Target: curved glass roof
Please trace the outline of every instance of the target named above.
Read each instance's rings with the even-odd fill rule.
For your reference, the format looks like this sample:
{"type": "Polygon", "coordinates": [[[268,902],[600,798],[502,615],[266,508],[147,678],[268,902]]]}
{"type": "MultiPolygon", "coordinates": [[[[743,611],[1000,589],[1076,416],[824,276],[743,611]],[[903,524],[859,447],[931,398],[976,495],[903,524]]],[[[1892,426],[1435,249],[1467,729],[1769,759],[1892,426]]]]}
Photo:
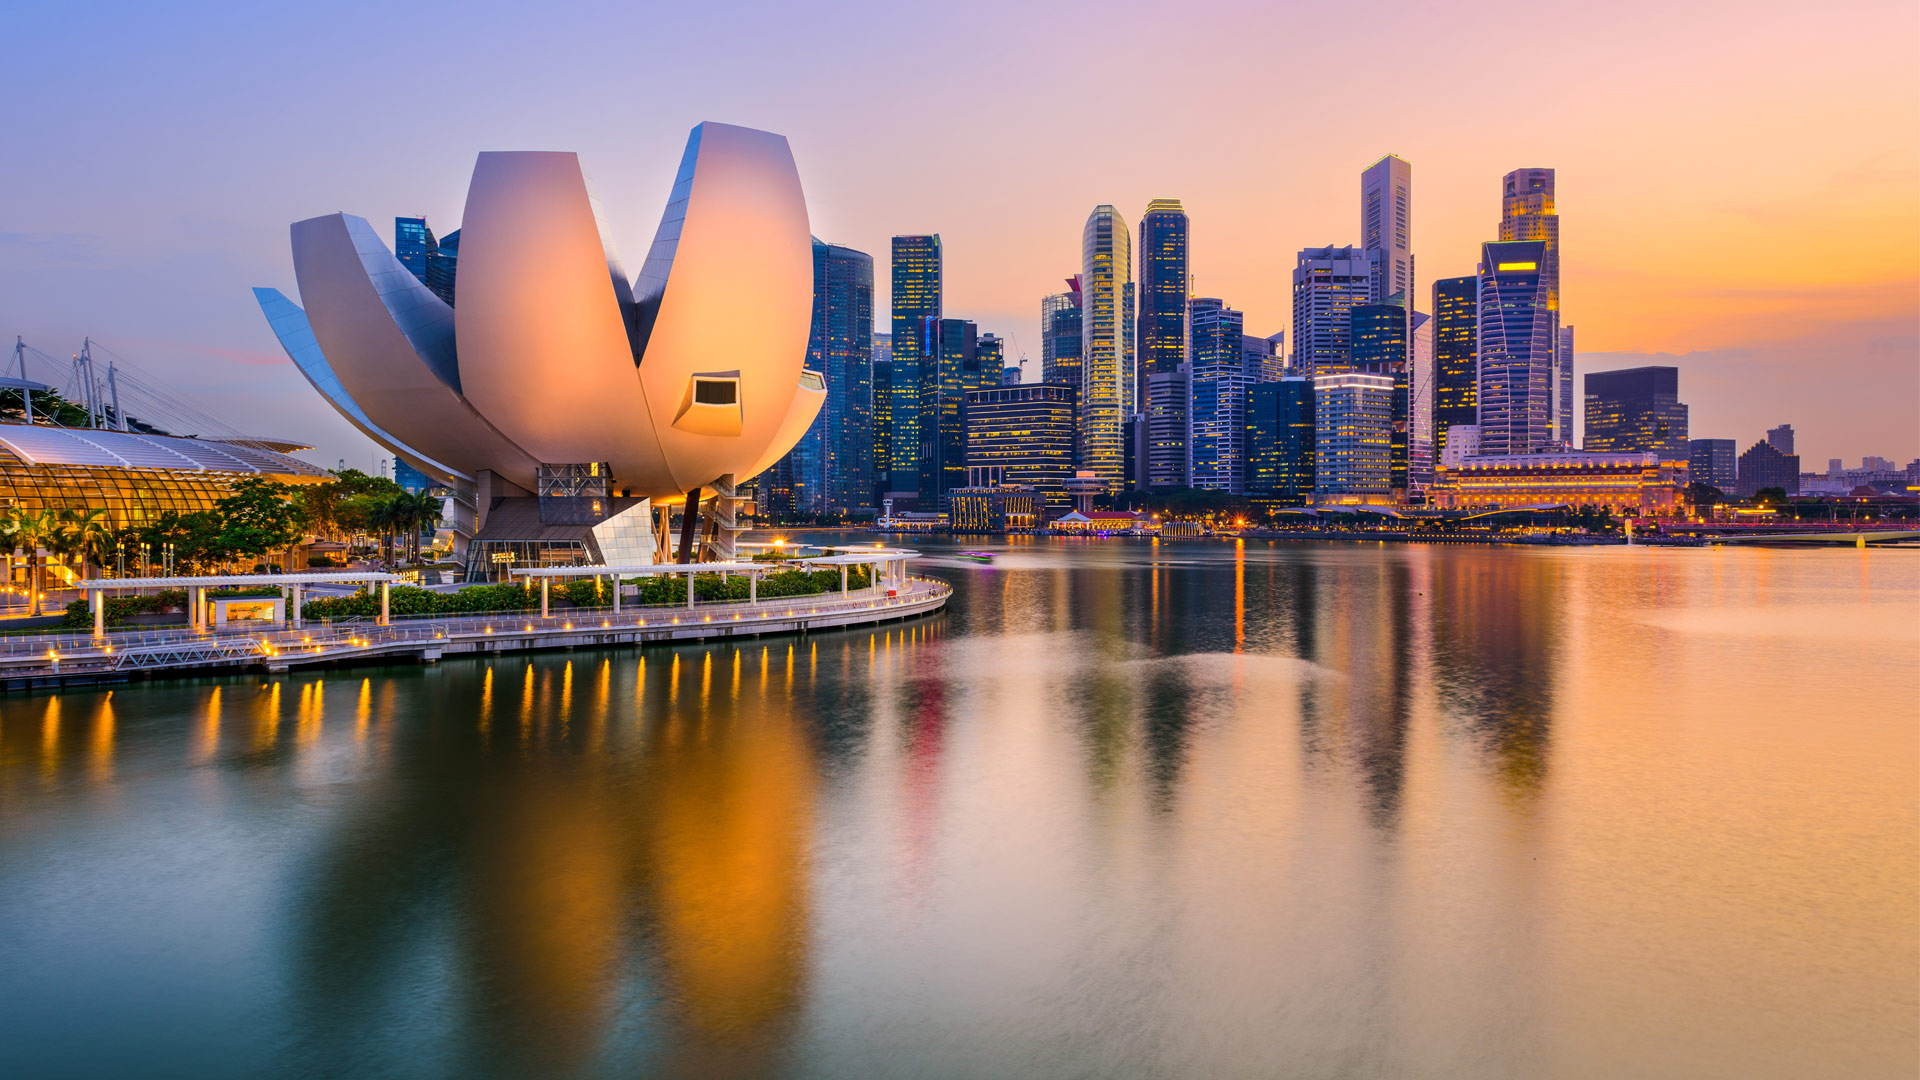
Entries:
{"type": "Polygon", "coordinates": [[[22,424],[0,424],[0,445],[27,464],[170,470],[186,472],[216,472],[315,476],[326,475],[324,469],[283,454],[247,446],[180,437],[158,436],[97,429],[78,429],[22,424]]]}

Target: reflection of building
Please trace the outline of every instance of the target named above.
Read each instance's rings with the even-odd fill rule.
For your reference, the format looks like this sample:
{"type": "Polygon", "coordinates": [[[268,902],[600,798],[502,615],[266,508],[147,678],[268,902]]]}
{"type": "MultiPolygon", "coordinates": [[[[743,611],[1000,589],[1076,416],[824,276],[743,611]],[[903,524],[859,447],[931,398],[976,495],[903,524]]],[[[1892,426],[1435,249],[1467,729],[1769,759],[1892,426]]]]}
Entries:
{"type": "Polygon", "coordinates": [[[968,430],[966,449],[970,487],[1006,483],[1031,487],[1039,493],[1048,506],[1064,509],[1069,503],[1067,483],[1074,473],[1076,394],[1073,386],[1043,382],[978,390],[967,394],[966,411],[968,430]]]}
{"type": "Polygon", "coordinates": [[[1783,453],[1773,442],[1764,440],[1756,443],[1739,456],[1737,470],[1737,487],[1739,496],[1751,497],[1764,488],[1780,488],[1790,495],[1800,493],[1799,459],[1797,455],[1783,453]]]}
{"type": "Polygon", "coordinates": [[[1459,465],[1440,468],[1431,495],[1431,504],[1439,508],[1481,510],[1536,506],[1604,507],[1618,513],[1660,517],[1675,512],[1687,475],[1685,465],[1661,460],[1659,454],[1566,452],[1472,457],[1459,465]]]}
{"type": "Polygon", "coordinates": [[[1294,350],[1291,368],[1296,374],[1308,377],[1351,370],[1351,309],[1370,302],[1372,271],[1367,253],[1358,247],[1328,247],[1300,250],[1293,274],[1293,313],[1294,350]]]}
{"type": "Polygon", "coordinates": [[[1258,383],[1249,388],[1246,423],[1247,493],[1257,501],[1281,507],[1310,505],[1314,499],[1316,461],[1314,381],[1303,377],[1285,377],[1276,381],[1258,383]]]}
{"type": "Polygon", "coordinates": [[[1314,380],[1315,418],[1315,498],[1320,503],[1384,503],[1391,499],[1392,400],[1395,381],[1389,376],[1350,372],[1323,376],[1314,380]]]}
{"type": "Polygon", "coordinates": [[[1688,435],[1688,408],[1677,398],[1678,368],[1653,366],[1586,374],[1584,448],[1590,451],[1655,452],[1665,461],[1684,461],[1690,458],[1688,435]]]}
{"type": "Polygon", "coordinates": [[[1549,447],[1554,442],[1555,313],[1549,306],[1543,241],[1484,243],[1478,283],[1477,340],[1478,368],[1477,403],[1482,451],[1494,455],[1522,454],[1549,447]]]}
{"type": "Polygon", "coordinates": [[[1082,375],[1079,465],[1099,475],[1111,493],[1125,486],[1126,426],[1136,411],[1132,268],[1130,235],[1124,219],[1112,205],[1100,205],[1090,214],[1083,231],[1082,375]]]}

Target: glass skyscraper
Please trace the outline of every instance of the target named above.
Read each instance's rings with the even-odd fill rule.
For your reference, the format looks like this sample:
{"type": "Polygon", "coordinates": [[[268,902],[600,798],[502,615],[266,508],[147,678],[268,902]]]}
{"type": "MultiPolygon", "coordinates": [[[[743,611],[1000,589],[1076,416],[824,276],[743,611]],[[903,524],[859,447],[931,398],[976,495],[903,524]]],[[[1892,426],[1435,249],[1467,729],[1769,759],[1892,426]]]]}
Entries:
{"type": "Polygon", "coordinates": [[[1370,302],[1372,283],[1371,261],[1363,248],[1329,247],[1303,249],[1298,255],[1293,275],[1293,373],[1308,377],[1351,370],[1351,309],[1370,302]]]}
{"type": "Polygon", "coordinates": [[[1353,370],[1390,377],[1393,381],[1391,461],[1391,487],[1402,492],[1408,490],[1411,388],[1410,383],[1410,316],[1397,293],[1395,301],[1357,306],[1352,311],[1351,349],[1353,370]]]}
{"type": "Polygon", "coordinates": [[[1248,388],[1245,428],[1246,464],[1246,493],[1255,500],[1274,506],[1293,507],[1310,505],[1314,500],[1316,461],[1316,416],[1313,380],[1301,377],[1284,377],[1278,380],[1257,383],[1248,388]]]}
{"type": "Polygon", "coordinates": [[[1191,334],[1189,447],[1190,487],[1241,493],[1245,490],[1244,449],[1246,391],[1251,382],[1244,344],[1244,315],[1215,298],[1194,298],[1190,305],[1191,334]]]}
{"type": "Polygon", "coordinates": [[[968,430],[966,448],[969,486],[1026,485],[1037,489],[1048,506],[1063,510],[1071,504],[1066,485],[1075,472],[1077,392],[1071,385],[1043,382],[973,391],[967,394],[966,411],[968,430]]]}
{"type": "Polygon", "coordinates": [[[1437,452],[1445,452],[1447,428],[1455,424],[1472,425],[1477,423],[1477,334],[1478,280],[1475,276],[1437,279],[1433,284],[1434,325],[1434,427],[1437,452]]]}
{"type": "Polygon", "coordinates": [[[1070,291],[1049,295],[1043,299],[1041,309],[1042,381],[1064,383],[1078,387],[1081,381],[1082,313],[1081,276],[1076,274],[1066,280],[1070,291]]]}
{"type": "MultiPolygon", "coordinates": [[[[987,355],[983,355],[982,340],[973,321],[949,318],[925,321],[919,425],[922,442],[919,505],[924,511],[943,506],[947,491],[967,485],[967,444],[965,406],[968,393],[998,386],[1001,374],[1000,339],[986,335],[987,355]]],[[[896,339],[896,372],[898,364],[898,343],[896,339]]]]}
{"type": "Polygon", "coordinates": [[[813,243],[814,292],[807,367],[823,374],[828,395],[820,413],[791,450],[769,469],[760,496],[769,514],[842,514],[873,509],[873,351],[872,318],[873,258],[864,253],[815,239],[813,243]]]}
{"type": "Polygon", "coordinates": [[[1583,450],[1601,452],[1657,452],[1662,462],[1685,462],[1691,458],[1687,406],[1677,398],[1678,368],[1665,366],[1650,366],[1602,372],[1589,372],[1585,377],[1585,428],[1583,450]]]}
{"type": "Polygon", "coordinates": [[[885,423],[888,447],[886,492],[903,503],[917,498],[923,487],[920,456],[925,446],[919,423],[925,411],[919,397],[926,382],[925,359],[926,323],[942,319],[942,249],[939,235],[895,235],[891,242],[891,293],[892,351],[885,423]]]}
{"type": "Polygon", "coordinates": [[[1556,346],[1558,338],[1555,312],[1548,307],[1546,282],[1542,272],[1546,243],[1537,241],[1485,242],[1478,281],[1477,322],[1478,379],[1477,398],[1480,453],[1487,456],[1526,454],[1553,447],[1555,441],[1553,419],[1557,387],[1556,346]]]}
{"type": "Polygon", "coordinates": [[[1083,274],[1080,468],[1096,473],[1108,492],[1118,492],[1127,484],[1127,433],[1136,408],[1131,237],[1123,217],[1113,206],[1102,204],[1091,213],[1083,230],[1083,274]]]}
{"type": "Polygon", "coordinates": [[[1393,380],[1388,376],[1351,372],[1318,377],[1314,382],[1316,433],[1315,502],[1339,504],[1375,504],[1389,501],[1391,494],[1391,452],[1393,380]]]}
{"type": "Polygon", "coordinates": [[[1188,247],[1189,220],[1178,199],[1157,199],[1150,202],[1139,226],[1139,291],[1137,329],[1138,362],[1141,374],[1176,371],[1187,359],[1188,339],[1187,327],[1189,288],[1188,247]]]}
{"type": "Polygon", "coordinates": [[[450,306],[454,301],[460,230],[455,231],[437,240],[424,217],[396,217],[394,255],[414,276],[450,306]]]}
{"type": "MultiPolygon", "coordinates": [[[[1534,168],[1511,171],[1503,179],[1502,214],[1499,230],[1500,241],[1539,241],[1545,245],[1539,261],[1547,308],[1554,313],[1556,328],[1560,321],[1561,296],[1560,292],[1558,220],[1555,199],[1555,170],[1534,168]]],[[[1573,370],[1572,337],[1570,332],[1555,337],[1551,393],[1550,440],[1566,448],[1573,446],[1573,370]]]]}

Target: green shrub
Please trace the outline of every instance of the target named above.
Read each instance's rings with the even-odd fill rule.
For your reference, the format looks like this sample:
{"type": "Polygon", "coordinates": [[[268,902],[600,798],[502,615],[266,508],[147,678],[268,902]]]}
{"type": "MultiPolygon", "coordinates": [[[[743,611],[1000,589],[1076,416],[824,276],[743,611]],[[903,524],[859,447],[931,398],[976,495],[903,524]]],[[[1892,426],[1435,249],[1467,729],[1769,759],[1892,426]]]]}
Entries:
{"type": "MultiPolygon", "coordinates": [[[[187,596],[184,590],[165,590],[155,593],[124,597],[107,597],[105,619],[108,627],[119,625],[131,615],[184,610],[187,604],[187,596]]],[[[84,629],[92,627],[93,615],[91,607],[86,597],[69,602],[66,606],[62,624],[63,628],[84,629]]]]}

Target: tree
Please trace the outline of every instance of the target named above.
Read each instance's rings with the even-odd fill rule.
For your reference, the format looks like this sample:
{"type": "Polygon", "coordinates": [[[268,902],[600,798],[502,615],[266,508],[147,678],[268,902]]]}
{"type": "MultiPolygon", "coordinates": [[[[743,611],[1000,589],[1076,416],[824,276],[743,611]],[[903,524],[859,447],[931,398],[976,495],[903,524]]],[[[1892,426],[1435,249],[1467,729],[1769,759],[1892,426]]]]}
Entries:
{"type": "Polygon", "coordinates": [[[1699,481],[1693,481],[1687,485],[1686,494],[1688,502],[1697,510],[1706,510],[1726,500],[1724,493],[1713,485],[1699,481]]]}
{"type": "Polygon", "coordinates": [[[31,511],[17,508],[8,512],[0,522],[0,531],[4,531],[14,545],[25,552],[28,564],[28,577],[30,596],[29,615],[41,615],[41,588],[40,573],[42,549],[53,550],[60,545],[62,528],[54,510],[31,511]]]}
{"type": "Polygon", "coordinates": [[[1758,488],[1753,497],[1753,501],[1756,506],[1770,506],[1779,509],[1787,502],[1787,493],[1783,487],[1775,486],[1758,488]]]}
{"type": "Polygon", "coordinates": [[[268,552],[282,548],[298,537],[299,531],[287,484],[250,476],[235,482],[229,494],[215,503],[214,512],[219,518],[219,546],[229,557],[258,558],[268,552]]]}
{"type": "Polygon", "coordinates": [[[416,499],[417,504],[415,533],[416,537],[436,531],[444,518],[444,504],[442,499],[423,492],[416,499]]]}
{"type": "Polygon", "coordinates": [[[60,512],[60,521],[73,552],[81,557],[83,577],[90,566],[104,567],[117,541],[108,513],[105,509],[69,509],[60,512]]]}

